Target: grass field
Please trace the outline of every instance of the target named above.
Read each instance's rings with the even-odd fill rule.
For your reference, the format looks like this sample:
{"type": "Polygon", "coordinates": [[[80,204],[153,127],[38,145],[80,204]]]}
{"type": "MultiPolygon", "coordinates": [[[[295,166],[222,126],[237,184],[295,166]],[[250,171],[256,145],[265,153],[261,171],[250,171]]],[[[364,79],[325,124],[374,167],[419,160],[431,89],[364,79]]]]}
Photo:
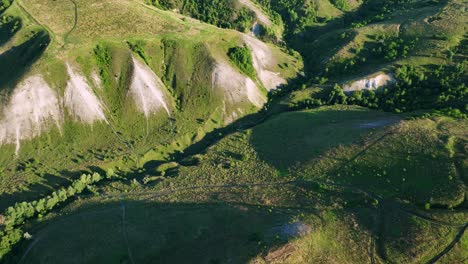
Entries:
{"type": "MultiPolygon", "coordinates": [[[[61,114],[60,124],[31,139],[23,140],[19,149],[13,144],[0,145],[0,233],[6,237],[2,214],[7,207],[21,201],[31,201],[44,197],[87,172],[116,172],[116,177],[108,177],[96,184],[87,186],[83,194],[71,197],[46,215],[41,212],[14,227],[26,232],[22,239],[2,261],[9,263],[190,263],[465,263],[467,258],[467,162],[468,122],[431,112],[389,113],[356,106],[335,105],[297,111],[302,101],[320,98],[326,101],[331,87],[381,70],[392,71],[396,65],[407,64],[426,67],[464,59],[460,43],[465,33],[465,3],[461,0],[433,1],[404,1],[386,11],[378,10],[386,1],[325,0],[307,1],[293,10],[285,16],[265,5],[261,11],[274,21],[274,28],[285,26],[285,42],[274,40],[264,46],[234,30],[218,28],[171,11],[164,11],[148,5],[142,0],[66,1],[44,0],[16,0],[0,17],[0,105],[7,105],[17,86],[29,76],[40,75],[58,96],[61,114]],[[105,119],[89,124],[77,122],[76,114],[62,102],[72,79],[68,65],[76,71],[102,106],[105,119]],[[408,55],[389,60],[382,55],[366,60],[382,42],[381,36],[418,40],[408,55]],[[154,85],[162,94],[164,109],[148,113],[130,96],[135,82],[142,84],[141,89],[154,85]],[[262,72],[291,81],[283,90],[268,95],[270,100],[264,109],[252,101],[252,94],[267,98],[267,84],[262,81],[262,72]],[[326,75],[338,64],[356,59],[358,66],[341,74],[326,75]],[[252,53],[241,60],[250,61],[246,68],[228,54],[233,48],[252,53]],[[292,47],[303,55],[305,66],[303,77],[295,78],[303,69],[303,60],[292,47]],[[216,87],[221,78],[224,87],[216,87]]],[[[4,111],[0,106],[0,137],[4,111]]],[[[255,1],[259,8],[266,1],[255,1]]]]}
{"type": "MultiPolygon", "coordinates": [[[[456,174],[444,174],[444,166],[453,166],[454,158],[462,158],[459,145],[464,143],[464,124],[445,118],[411,120],[404,116],[372,111],[357,107],[335,106],[306,111],[281,114],[252,129],[228,135],[201,153],[170,163],[128,174],[124,180],[106,183],[93,189],[98,195],[85,196],[31,225],[27,230],[33,236],[32,240],[22,242],[8,261],[26,263],[98,262],[149,263],[156,260],[164,263],[185,262],[194,259],[201,262],[223,263],[227,261],[259,263],[274,261],[285,263],[324,262],[352,263],[381,262],[423,263],[442,252],[457,236],[466,220],[466,214],[458,208],[454,210],[424,208],[428,195],[432,195],[431,206],[458,206],[463,194],[452,190],[466,190],[463,180],[456,174]],[[424,169],[407,175],[404,183],[398,183],[402,167],[411,172],[411,164],[420,165],[431,154],[446,156],[437,158],[438,162],[425,162],[424,169]],[[267,141],[288,152],[284,156],[298,162],[278,163],[277,152],[265,148],[267,141]],[[380,164],[383,157],[396,161],[385,162],[387,174],[378,175],[361,164],[380,164]],[[444,147],[444,133],[450,133],[456,140],[444,147]],[[337,140],[312,140],[318,137],[325,138],[332,133],[342,140],[333,144],[337,140]],[[393,151],[404,151],[410,158],[401,160],[393,151]],[[287,150],[282,140],[294,143],[294,148],[287,150]],[[295,129],[281,130],[281,124],[295,129]],[[432,179],[423,183],[421,177],[432,179]],[[344,130],[354,132],[340,135],[344,130]]],[[[461,241],[441,259],[441,263],[449,263],[463,259],[462,246],[465,240],[463,235],[461,241]]]]}

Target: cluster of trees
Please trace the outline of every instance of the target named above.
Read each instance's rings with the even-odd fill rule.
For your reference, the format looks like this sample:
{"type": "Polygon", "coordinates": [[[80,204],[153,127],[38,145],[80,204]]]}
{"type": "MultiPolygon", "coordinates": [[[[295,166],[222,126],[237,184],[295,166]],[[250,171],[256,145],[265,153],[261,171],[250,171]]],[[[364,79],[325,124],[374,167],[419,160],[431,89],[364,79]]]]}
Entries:
{"type": "Polygon", "coordinates": [[[383,88],[375,91],[371,90],[357,91],[350,93],[345,93],[340,85],[336,85],[327,92],[325,96],[314,98],[308,98],[288,106],[293,109],[301,109],[317,107],[323,105],[344,104],[359,105],[375,109],[381,109],[386,111],[401,112],[413,111],[420,109],[436,109],[455,117],[466,117],[468,112],[468,88],[466,85],[468,77],[468,61],[462,61],[451,65],[441,65],[434,69],[420,68],[409,65],[400,66],[394,70],[394,76],[397,82],[390,87],[383,88]]]}
{"type": "Polygon", "coordinates": [[[340,10],[345,11],[347,11],[349,8],[349,3],[345,0],[331,0],[331,2],[334,6],[340,10]]]}
{"type": "Polygon", "coordinates": [[[0,45],[4,44],[7,41],[20,29],[22,25],[21,23],[21,19],[17,17],[6,15],[0,17],[0,45]]]}
{"type": "Polygon", "coordinates": [[[0,0],[0,12],[1,12],[8,8],[11,4],[13,0],[0,0]]]}
{"type": "MultiPolygon", "coordinates": [[[[424,4],[423,1],[419,1],[420,3],[417,3],[418,1],[410,0],[364,0],[362,6],[355,12],[345,15],[344,25],[350,25],[351,28],[360,28],[372,23],[379,22],[391,18],[392,13],[397,10],[402,10],[411,8],[412,5],[418,4],[424,4]]],[[[434,0],[436,1],[431,2],[438,2],[438,0],[434,0]]]]}
{"type": "Polygon", "coordinates": [[[338,59],[330,61],[325,69],[324,77],[336,76],[338,75],[352,73],[359,71],[360,67],[367,63],[381,60],[382,58],[387,62],[396,60],[408,56],[409,52],[414,49],[419,39],[417,38],[403,38],[396,36],[379,35],[375,37],[376,41],[374,42],[366,42],[364,47],[355,49],[355,57],[338,59]]]}
{"type": "Polygon", "coordinates": [[[149,0],[148,3],[159,8],[168,10],[177,9],[183,14],[187,15],[208,23],[224,28],[235,29],[244,32],[248,31],[253,24],[255,17],[255,13],[244,7],[239,7],[235,0],[149,0]]]}
{"type": "Polygon", "coordinates": [[[97,173],[85,175],[85,174],[75,181],[67,188],[62,188],[59,190],[44,198],[30,202],[25,202],[17,203],[13,206],[7,208],[3,215],[0,215],[0,259],[11,250],[12,246],[19,242],[23,236],[23,232],[20,227],[25,221],[34,217],[41,217],[45,214],[53,210],[54,208],[81,193],[86,189],[106,178],[109,179],[116,177],[116,174],[111,170],[109,170],[105,177],[97,173]]]}
{"type": "Polygon", "coordinates": [[[380,55],[384,57],[386,61],[391,61],[395,60],[399,58],[405,58],[408,54],[416,45],[419,40],[418,38],[403,38],[396,36],[389,37],[382,35],[377,37],[378,43],[378,47],[374,48],[372,53],[377,56],[380,55]]]}
{"type": "Polygon", "coordinates": [[[300,32],[304,30],[309,26],[318,21],[317,20],[317,13],[316,4],[314,1],[294,0],[257,0],[257,2],[270,11],[271,16],[278,24],[283,23],[285,27],[287,35],[292,35],[300,32]]]}
{"type": "Polygon", "coordinates": [[[249,49],[247,47],[243,46],[244,47],[234,47],[229,49],[228,54],[229,58],[235,63],[240,70],[248,76],[255,80],[256,76],[256,72],[253,66],[253,62],[251,53],[249,49]]]}

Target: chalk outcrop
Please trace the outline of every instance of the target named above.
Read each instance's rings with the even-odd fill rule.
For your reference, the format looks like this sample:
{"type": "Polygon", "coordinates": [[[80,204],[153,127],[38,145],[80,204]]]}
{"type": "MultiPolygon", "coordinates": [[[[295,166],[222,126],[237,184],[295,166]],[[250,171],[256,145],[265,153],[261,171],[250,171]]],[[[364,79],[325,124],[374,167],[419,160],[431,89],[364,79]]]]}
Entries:
{"type": "Polygon", "coordinates": [[[276,64],[276,60],[275,59],[272,51],[268,45],[261,41],[250,36],[244,35],[244,41],[251,51],[253,61],[253,65],[257,73],[259,79],[268,91],[276,89],[281,85],[286,84],[286,80],[281,77],[280,73],[272,71],[276,64]]]}
{"type": "Polygon", "coordinates": [[[97,121],[103,121],[107,122],[107,120],[103,110],[103,105],[95,94],[86,80],[86,78],[75,72],[71,66],[67,63],[67,71],[69,75],[69,79],[65,90],[64,99],[65,106],[66,106],[70,115],[76,120],[87,124],[91,124],[97,121]]]}
{"type": "Polygon", "coordinates": [[[165,85],[157,75],[146,65],[133,57],[132,61],[134,69],[129,92],[130,95],[134,100],[139,110],[144,113],[147,118],[153,113],[161,110],[165,110],[169,116],[171,114],[168,105],[165,99],[166,97],[165,85]]]}
{"type": "Polygon", "coordinates": [[[382,74],[375,75],[371,77],[366,78],[354,81],[344,86],[344,88],[343,88],[345,92],[350,92],[362,90],[375,90],[379,88],[387,86],[392,84],[396,81],[392,75],[390,74],[380,73],[382,74]]]}
{"type": "Polygon", "coordinates": [[[15,90],[6,106],[2,109],[0,119],[0,144],[16,144],[16,155],[19,152],[21,140],[30,139],[40,135],[40,133],[54,125],[60,127],[63,117],[60,107],[60,99],[56,94],[40,75],[27,78],[17,86],[15,90]]]}

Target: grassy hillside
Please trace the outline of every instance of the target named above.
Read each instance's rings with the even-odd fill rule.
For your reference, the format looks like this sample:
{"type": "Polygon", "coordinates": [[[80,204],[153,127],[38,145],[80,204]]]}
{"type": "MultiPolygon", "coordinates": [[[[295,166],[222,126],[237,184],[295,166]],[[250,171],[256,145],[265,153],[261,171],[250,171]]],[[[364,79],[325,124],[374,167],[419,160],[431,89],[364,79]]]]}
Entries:
{"type": "MultiPolygon", "coordinates": [[[[2,25],[5,52],[0,55],[2,116],[6,116],[15,103],[14,98],[21,98],[17,89],[30,89],[27,84],[28,78],[40,76],[63,103],[56,107],[61,113],[57,118],[59,125],[53,126],[47,121],[40,125],[42,131],[37,135],[26,136],[18,144],[8,130],[1,146],[0,163],[0,177],[1,208],[10,205],[19,199],[34,197],[52,187],[64,184],[77,174],[69,171],[79,171],[106,164],[117,164],[126,168],[140,165],[149,159],[163,159],[199,140],[207,133],[248,114],[258,111],[266,100],[266,90],[256,71],[249,73],[251,80],[242,72],[242,68],[228,55],[231,49],[245,46],[245,37],[237,32],[224,30],[134,1],[102,1],[97,3],[86,1],[65,2],[24,0],[14,2],[4,13],[2,25]],[[105,120],[83,124],[83,113],[90,115],[90,110],[78,110],[85,102],[67,102],[66,96],[74,96],[69,90],[71,80],[70,67],[75,76],[74,83],[88,86],[90,94],[80,94],[75,91],[75,96],[94,96],[101,106],[91,105],[83,106],[105,116],[105,120]],[[161,91],[168,113],[159,108],[157,97],[142,96],[131,87],[141,88],[139,81],[161,91]],[[236,79],[230,87],[223,87],[221,80],[236,79]],[[103,17],[103,13],[111,14],[103,17]]],[[[282,52],[279,48],[270,45],[265,48],[271,50],[268,69],[280,73],[285,79],[294,78],[301,65],[300,59],[294,58],[282,52]]],[[[248,48],[249,55],[255,51],[248,48]]],[[[248,66],[253,68],[251,59],[248,66]]]]}
{"type": "Polygon", "coordinates": [[[181,0],[82,0],[66,1],[44,0],[0,0],[0,263],[412,263],[465,263],[468,219],[467,208],[467,120],[466,3],[461,0],[428,1],[424,0],[255,0],[203,1],[181,0]]]}
{"type": "Polygon", "coordinates": [[[466,219],[464,194],[466,181],[456,170],[458,162],[467,158],[463,149],[437,146],[443,143],[445,133],[453,134],[456,145],[465,143],[466,123],[443,118],[413,120],[407,117],[366,110],[358,107],[324,107],[316,110],[282,114],[256,127],[227,136],[201,153],[155,167],[148,167],[147,173],[155,176],[128,174],[121,180],[102,184],[92,189],[97,195],[89,195],[68,205],[59,213],[51,214],[31,226],[32,240],[23,242],[16,250],[12,261],[61,263],[66,259],[75,259],[80,262],[117,260],[147,262],[157,259],[162,262],[184,262],[189,260],[222,262],[232,259],[244,263],[259,263],[277,261],[284,263],[320,262],[329,263],[361,263],[373,261],[380,263],[425,263],[435,257],[462,233],[462,241],[441,258],[441,263],[451,263],[464,260],[463,243],[463,232],[466,219]],[[437,163],[427,161],[426,155],[436,155],[437,163]],[[275,144],[286,152],[280,153],[268,147],[275,144]],[[97,250],[102,243],[106,243],[105,254],[97,250]],[[286,155],[290,159],[279,160],[276,155],[286,155]],[[143,250],[142,244],[151,245],[152,250],[143,250]],[[87,254],[75,254],[79,248],[86,250],[87,254]],[[349,131],[345,137],[333,131],[349,131]],[[333,140],[329,133],[342,140],[333,140]],[[283,137],[274,137],[279,132],[283,137]],[[201,248],[217,249],[207,251],[201,248]],[[303,133],[298,133],[300,125],[303,133]]]}
{"type": "Polygon", "coordinates": [[[263,10],[261,6],[254,1],[248,0],[209,1],[179,0],[149,0],[147,3],[159,8],[183,14],[200,20],[204,22],[209,23],[222,28],[234,29],[246,33],[250,31],[254,34],[266,40],[271,40],[276,42],[280,37],[283,30],[281,18],[278,14],[268,14],[266,10],[263,10]]]}

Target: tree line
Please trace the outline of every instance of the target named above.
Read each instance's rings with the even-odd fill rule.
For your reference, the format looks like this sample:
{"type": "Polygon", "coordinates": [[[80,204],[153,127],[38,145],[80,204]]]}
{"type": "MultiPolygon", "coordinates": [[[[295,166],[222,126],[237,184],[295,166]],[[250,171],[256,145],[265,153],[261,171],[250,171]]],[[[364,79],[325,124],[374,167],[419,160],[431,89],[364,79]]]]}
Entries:
{"type": "Polygon", "coordinates": [[[468,62],[465,60],[454,64],[436,66],[436,68],[427,69],[410,65],[403,65],[396,68],[393,72],[396,82],[390,87],[383,87],[377,90],[363,90],[345,93],[341,85],[336,84],[321,96],[311,98],[307,98],[289,105],[289,107],[296,110],[301,109],[313,108],[324,105],[343,104],[358,105],[374,109],[378,109],[400,113],[412,111],[420,109],[435,109],[452,116],[462,118],[468,117],[468,88],[466,85],[468,77],[468,62]]]}
{"type": "Polygon", "coordinates": [[[88,174],[84,174],[78,179],[73,181],[71,185],[66,188],[62,188],[53,192],[47,197],[28,202],[21,202],[7,208],[3,214],[0,214],[0,260],[11,251],[13,246],[19,242],[24,238],[28,238],[30,236],[22,230],[21,227],[28,220],[35,218],[41,218],[58,206],[66,202],[80,194],[86,189],[105,179],[112,179],[118,176],[111,170],[109,170],[104,177],[98,173],[88,174]]]}
{"type": "Polygon", "coordinates": [[[255,14],[245,7],[240,7],[235,0],[148,0],[147,3],[164,10],[178,9],[182,14],[191,16],[197,19],[217,26],[223,28],[235,29],[244,32],[248,31],[252,25],[255,19],[255,14]]]}

